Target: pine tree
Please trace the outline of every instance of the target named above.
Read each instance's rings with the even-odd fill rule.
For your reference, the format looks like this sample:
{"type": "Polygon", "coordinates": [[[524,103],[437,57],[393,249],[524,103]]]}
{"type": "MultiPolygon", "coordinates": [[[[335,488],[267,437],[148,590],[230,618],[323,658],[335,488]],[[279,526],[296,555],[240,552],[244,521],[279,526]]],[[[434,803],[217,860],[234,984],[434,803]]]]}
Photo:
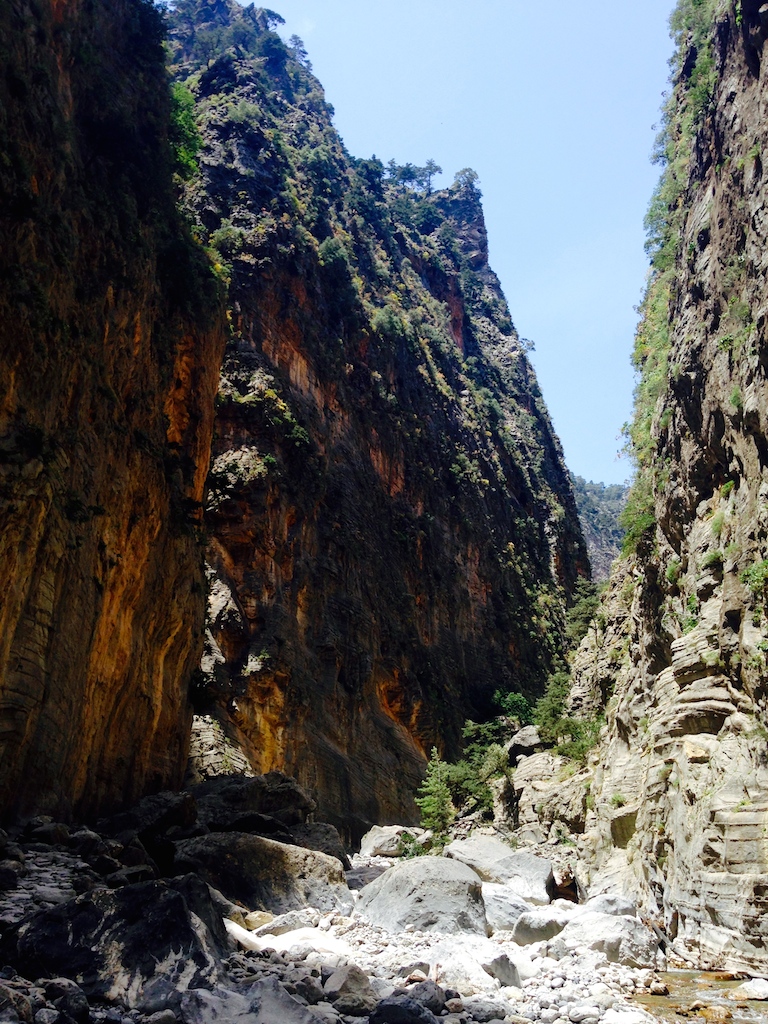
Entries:
{"type": "Polygon", "coordinates": [[[430,760],[427,767],[425,780],[421,787],[415,801],[421,812],[421,827],[432,830],[437,839],[447,837],[448,829],[455,816],[447,781],[448,764],[439,759],[437,748],[432,747],[430,760]]]}

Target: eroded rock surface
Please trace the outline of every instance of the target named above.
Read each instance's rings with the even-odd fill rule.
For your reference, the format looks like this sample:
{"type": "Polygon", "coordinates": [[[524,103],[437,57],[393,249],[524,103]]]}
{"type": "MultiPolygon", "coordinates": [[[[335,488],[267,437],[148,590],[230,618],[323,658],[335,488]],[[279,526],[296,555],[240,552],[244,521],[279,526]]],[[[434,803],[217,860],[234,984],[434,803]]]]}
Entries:
{"type": "Polygon", "coordinates": [[[488,260],[487,237],[477,188],[466,182],[437,195],[393,189],[377,161],[351,161],[334,130],[317,80],[268,27],[270,15],[221,0],[170,13],[173,72],[194,91],[202,134],[201,176],[187,190],[184,202],[231,272],[232,332],[222,374],[208,503],[210,608],[204,669],[211,720],[229,721],[228,735],[258,772],[281,767],[316,794],[322,814],[356,840],[375,823],[417,820],[413,801],[431,745],[456,755],[464,718],[488,713],[497,686],[539,692],[562,639],[562,596],[588,567],[567,473],[531,368],[488,260]],[[198,47],[198,36],[232,37],[241,41],[213,55],[198,47]]]}
{"type": "Polygon", "coordinates": [[[541,840],[561,829],[578,846],[589,890],[629,894],[664,932],[677,963],[765,970],[768,800],[768,767],[765,756],[768,546],[768,463],[765,410],[768,406],[766,293],[768,289],[766,191],[763,157],[768,141],[762,110],[765,102],[766,17],[759,3],[747,0],[735,5],[679,5],[674,84],[665,143],[670,161],[657,208],[656,266],[635,353],[642,373],[633,435],[641,471],[634,497],[636,551],[614,568],[609,594],[575,661],[571,712],[588,717],[605,711],[608,725],[590,762],[565,784],[551,778],[566,766],[553,757],[547,773],[542,755],[522,761],[515,778],[520,812],[541,840]],[[710,98],[690,121],[696,86],[705,66],[710,98]]]}
{"type": "Polygon", "coordinates": [[[170,108],[159,14],[138,0],[64,4],[43,0],[39,4],[5,3],[0,14],[4,72],[0,88],[3,159],[0,176],[0,564],[3,582],[0,624],[0,811],[95,815],[135,799],[147,791],[182,782],[191,712],[187,691],[201,651],[204,602],[199,530],[225,324],[209,264],[176,213],[172,181],[173,159],[168,140],[170,108]]]}

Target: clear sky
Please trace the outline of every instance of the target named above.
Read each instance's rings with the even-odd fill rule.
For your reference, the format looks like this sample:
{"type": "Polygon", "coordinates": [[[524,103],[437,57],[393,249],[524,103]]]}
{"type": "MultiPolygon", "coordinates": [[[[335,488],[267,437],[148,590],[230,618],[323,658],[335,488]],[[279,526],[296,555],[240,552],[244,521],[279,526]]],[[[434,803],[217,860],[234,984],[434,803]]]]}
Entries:
{"type": "Polygon", "coordinates": [[[647,267],[642,219],[660,170],[649,162],[671,51],[667,21],[675,0],[590,0],[586,4],[565,0],[307,0],[267,0],[287,20],[281,35],[299,34],[335,112],[335,123],[352,155],[423,164],[431,156],[445,171],[441,183],[449,184],[457,170],[469,166],[478,171],[487,221],[492,266],[499,276],[519,333],[534,342],[533,362],[570,469],[589,479],[615,484],[631,476],[631,464],[615,456],[622,445],[621,426],[631,415],[633,381],[630,354],[647,267]]]}

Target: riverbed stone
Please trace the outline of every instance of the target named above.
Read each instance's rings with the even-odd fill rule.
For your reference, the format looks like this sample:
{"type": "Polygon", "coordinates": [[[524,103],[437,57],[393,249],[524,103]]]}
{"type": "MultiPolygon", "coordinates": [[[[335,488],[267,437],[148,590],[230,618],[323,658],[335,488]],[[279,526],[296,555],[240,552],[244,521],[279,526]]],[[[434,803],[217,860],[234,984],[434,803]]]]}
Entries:
{"type": "Polygon", "coordinates": [[[454,841],[445,847],[444,856],[468,865],[486,882],[505,884],[527,902],[542,905],[549,904],[553,893],[554,880],[551,862],[525,851],[515,851],[495,837],[476,834],[467,839],[454,841]]]}
{"type": "Polygon", "coordinates": [[[451,933],[467,932],[485,935],[489,932],[482,896],[481,882],[477,874],[466,865],[443,858],[424,857],[399,863],[364,889],[357,904],[357,912],[370,922],[390,932],[415,931],[433,931],[451,933]]]}

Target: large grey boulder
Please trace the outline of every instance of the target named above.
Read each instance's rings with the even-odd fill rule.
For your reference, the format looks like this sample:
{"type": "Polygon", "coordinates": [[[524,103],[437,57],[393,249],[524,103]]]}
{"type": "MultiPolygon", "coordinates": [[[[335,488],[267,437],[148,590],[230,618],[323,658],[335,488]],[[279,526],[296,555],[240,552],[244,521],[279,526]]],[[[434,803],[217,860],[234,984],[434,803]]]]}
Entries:
{"type": "Polygon", "coordinates": [[[610,962],[615,962],[638,968],[653,968],[656,963],[656,956],[659,946],[657,936],[637,918],[604,914],[586,910],[573,917],[557,936],[549,944],[550,955],[558,958],[581,949],[591,949],[603,953],[610,962]]]}
{"type": "Polygon", "coordinates": [[[488,923],[493,932],[513,929],[517,921],[521,915],[533,909],[532,905],[521,898],[512,887],[497,883],[483,882],[482,887],[482,892],[488,923]]]}
{"type": "Polygon", "coordinates": [[[404,931],[467,932],[485,935],[489,933],[482,896],[481,881],[477,874],[466,865],[443,858],[423,857],[399,863],[362,890],[357,906],[358,912],[371,923],[394,933],[404,931]]]}
{"type": "Polygon", "coordinates": [[[573,917],[573,913],[562,907],[549,906],[537,908],[523,914],[519,917],[512,931],[512,941],[522,946],[553,938],[561,932],[573,917]]]}
{"type": "Polygon", "coordinates": [[[245,994],[224,989],[204,990],[196,989],[185,994],[180,1001],[179,1015],[184,1024],[277,1024],[325,1024],[324,1020],[290,995],[275,977],[256,982],[245,994]]]}
{"type": "Polygon", "coordinates": [[[583,907],[587,911],[596,912],[616,916],[637,917],[637,909],[635,903],[622,895],[611,893],[603,893],[590,898],[583,907]]]}
{"type": "Polygon", "coordinates": [[[175,865],[179,872],[196,872],[208,883],[230,899],[244,904],[251,910],[268,910],[274,913],[282,913],[308,906],[324,911],[351,909],[351,897],[340,861],[334,857],[249,834],[233,832],[213,834],[183,841],[177,844],[175,865]]]}
{"type": "Polygon", "coordinates": [[[513,764],[518,756],[529,756],[542,746],[541,738],[537,726],[530,725],[522,728],[508,741],[505,748],[508,752],[510,764],[513,764]]]}
{"type": "Polygon", "coordinates": [[[444,856],[468,865],[486,882],[505,884],[521,898],[531,903],[542,905],[550,903],[554,890],[554,880],[551,862],[524,851],[516,852],[499,840],[491,836],[475,835],[465,840],[456,840],[445,847],[444,856]]]}
{"type": "MultiPolygon", "coordinates": [[[[174,1005],[187,988],[209,986],[218,980],[215,941],[197,914],[193,915],[183,895],[161,882],[154,881],[125,886],[116,890],[97,889],[38,914],[20,927],[17,945],[19,967],[31,977],[64,975],[76,981],[88,998],[115,1001],[150,1012],[174,1005]]],[[[198,912],[208,890],[199,882],[198,912]]],[[[204,915],[211,917],[214,912],[212,904],[204,915]]]]}
{"type": "Polygon", "coordinates": [[[424,832],[418,828],[410,828],[400,825],[386,825],[384,826],[374,826],[362,837],[360,852],[362,856],[370,857],[374,856],[397,857],[401,856],[401,839],[406,833],[415,836],[424,832]]]}

